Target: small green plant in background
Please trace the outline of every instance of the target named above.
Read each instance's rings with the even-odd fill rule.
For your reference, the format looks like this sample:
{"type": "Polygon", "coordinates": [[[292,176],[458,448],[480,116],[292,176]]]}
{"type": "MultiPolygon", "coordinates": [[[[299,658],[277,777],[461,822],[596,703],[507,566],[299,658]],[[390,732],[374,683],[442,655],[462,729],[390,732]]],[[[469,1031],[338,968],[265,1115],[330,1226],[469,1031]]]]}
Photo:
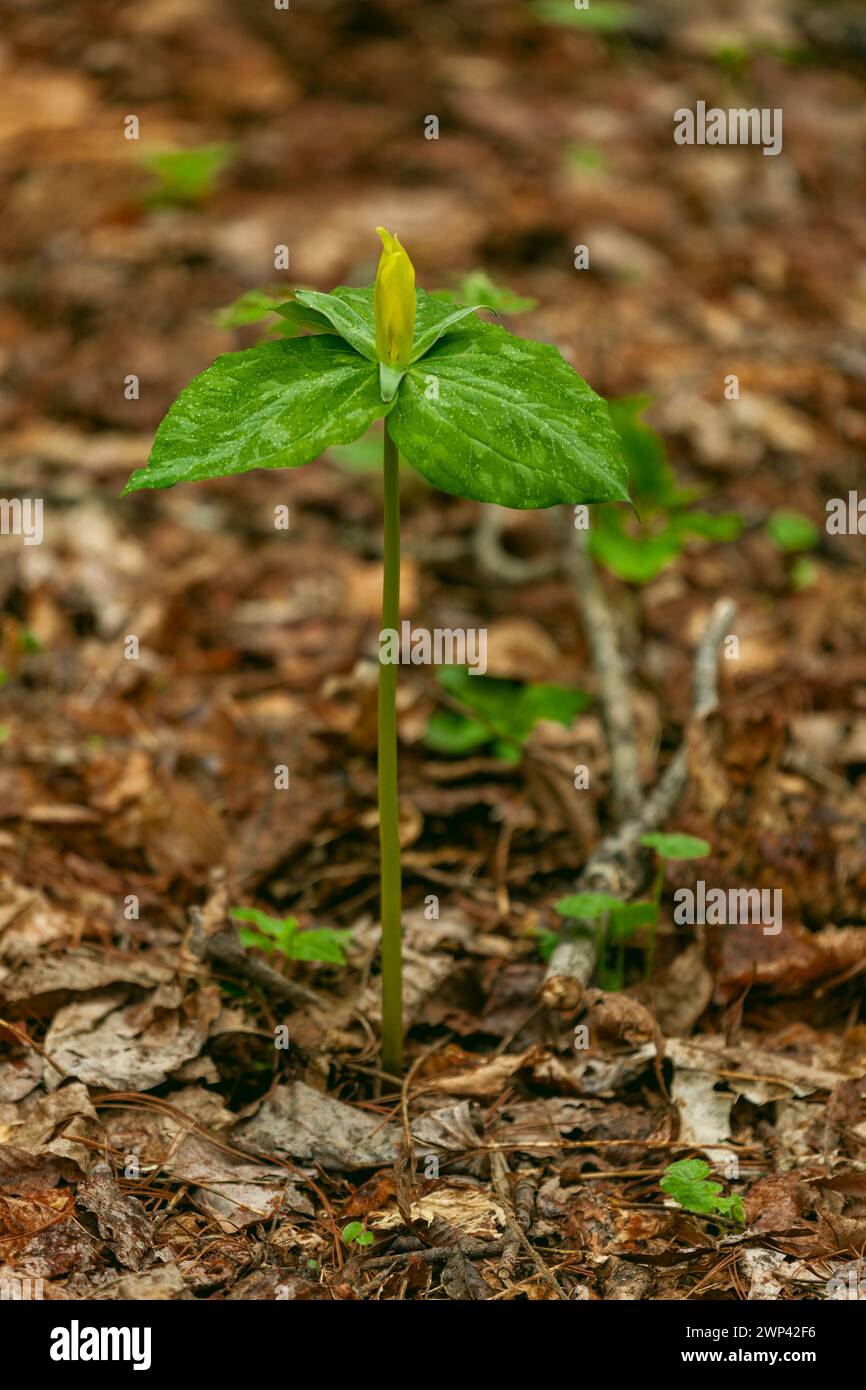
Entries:
{"type": "Polygon", "coordinates": [[[611,895],[598,892],[589,892],[569,895],[554,904],[555,911],[564,918],[590,925],[596,936],[596,947],[598,960],[597,973],[600,986],[609,991],[621,990],[624,986],[625,968],[624,956],[626,945],[639,928],[649,925],[654,926],[658,918],[658,908],[654,903],[645,901],[627,903],[611,895]]]}
{"type": "Polygon", "coordinates": [[[603,33],[614,34],[626,29],[640,18],[639,6],[612,0],[594,0],[581,7],[576,6],[573,0],[534,0],[530,7],[535,16],[544,23],[603,33]]]}
{"type": "Polygon", "coordinates": [[[234,918],[240,921],[252,923],[253,927],[239,928],[239,938],[244,948],[256,948],[269,954],[280,953],[287,961],[304,961],[345,965],[344,945],[351,937],[351,929],[320,928],[300,929],[297,918],[275,919],[255,908],[237,908],[231,910],[234,918]]]}
{"type": "Polygon", "coordinates": [[[745,1210],[740,1196],[721,1196],[723,1184],[708,1180],[711,1170],[706,1161],[695,1159],[679,1160],[668,1165],[660,1182],[661,1189],[674,1198],[683,1209],[697,1214],[710,1215],[741,1225],[745,1225],[745,1210]]]}
{"type": "Polygon", "coordinates": [[[658,861],[650,898],[656,909],[654,921],[651,928],[645,975],[648,980],[652,976],[654,962],[656,933],[659,917],[666,862],[704,858],[712,852],[712,847],[703,839],[679,833],[666,834],[657,832],[649,832],[640,838],[640,845],[653,850],[658,861]]]}
{"type": "MultiPolygon", "coordinates": [[[[458,497],[522,509],[628,500],[628,470],[605,402],[577,375],[554,347],[520,338],[475,317],[476,304],[456,308],[416,288],[414,266],[396,236],[379,227],[383,247],[374,284],[363,288],[342,286],[330,293],[299,289],[274,311],[304,335],[267,341],[244,351],[222,355],[182,391],[159,427],[147,467],[134,471],[123,493],[228,476],[259,468],[288,468],[306,464],[332,446],[351,444],[383,418],[383,634],[399,629],[400,539],[399,453],[431,485],[458,497]]],[[[381,898],[382,1070],[397,1077],[402,1069],[402,895],[397,768],[396,663],[379,661],[378,790],[381,898]]]]}
{"type": "Polygon", "coordinates": [[[461,305],[472,305],[489,309],[494,312],[508,316],[514,316],[534,309],[539,301],[533,298],[522,296],[508,288],[497,283],[482,269],[477,269],[463,276],[454,290],[440,290],[432,292],[437,299],[461,305]]]}
{"type": "Polygon", "coordinates": [[[607,164],[606,156],[602,150],[592,145],[583,144],[569,146],[565,151],[565,161],[568,167],[577,173],[592,177],[600,175],[605,171],[607,164]]]}
{"type": "Polygon", "coordinates": [[[593,558],[622,580],[643,585],[652,580],[678,556],[690,536],[712,542],[734,541],[742,532],[743,518],[734,512],[712,514],[694,505],[696,490],[679,488],[660,436],[640,418],[651,402],[645,395],[611,401],[610,406],[612,419],[621,439],[630,474],[632,496],[637,516],[624,510],[602,507],[595,512],[588,536],[588,549],[593,558]]]}
{"type": "Polygon", "coordinates": [[[820,545],[820,532],[814,522],[805,514],[789,509],[780,509],[773,512],[766,523],[766,533],[775,546],[791,559],[789,575],[792,586],[795,590],[803,590],[814,584],[817,574],[815,563],[806,552],[814,550],[820,545]]]}
{"type": "Polygon", "coordinates": [[[216,311],[213,315],[213,320],[216,326],[224,330],[229,330],[239,327],[244,327],[272,317],[274,327],[278,327],[289,335],[293,335],[297,330],[289,326],[277,313],[278,308],[285,300],[285,289],[272,290],[255,288],[243,293],[230,304],[216,311]]]}
{"type": "Polygon", "coordinates": [[[235,147],[229,144],[210,144],[183,150],[158,150],[145,153],[140,161],[153,177],[153,184],[146,200],[153,206],[186,206],[204,203],[214,195],[219,177],[231,163],[235,154],[235,147]]]}
{"type": "Polygon", "coordinates": [[[353,1221],[342,1228],[341,1236],[346,1245],[354,1245],[365,1248],[373,1243],[374,1237],[359,1221],[353,1221]]]}
{"type": "Polygon", "coordinates": [[[597,934],[598,976],[601,987],[608,990],[621,990],[624,985],[624,961],[625,947],[638,930],[645,927],[649,928],[648,944],[646,948],[645,977],[649,979],[653,971],[656,935],[660,914],[665,861],[707,857],[712,847],[704,840],[684,834],[664,834],[651,832],[641,837],[640,844],[655,851],[658,863],[649,899],[626,903],[611,894],[590,892],[568,895],[554,904],[555,911],[564,918],[589,925],[597,934]]]}
{"type": "Polygon", "coordinates": [[[455,703],[465,707],[466,713],[452,708],[438,709],[430,716],[424,735],[425,744],[435,751],[452,756],[462,756],[488,746],[494,756],[510,763],[521,760],[523,746],[540,720],[551,720],[568,727],[576,715],[591,704],[591,698],[581,690],[552,683],[530,683],[473,674],[466,667],[444,666],[437,671],[438,682],[455,703]]]}

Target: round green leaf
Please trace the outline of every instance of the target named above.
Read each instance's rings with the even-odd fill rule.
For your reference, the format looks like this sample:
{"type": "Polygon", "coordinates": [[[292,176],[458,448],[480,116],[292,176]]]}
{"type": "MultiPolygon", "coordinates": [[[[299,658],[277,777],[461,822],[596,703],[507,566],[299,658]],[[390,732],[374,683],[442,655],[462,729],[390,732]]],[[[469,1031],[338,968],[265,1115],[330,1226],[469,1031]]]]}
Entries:
{"type": "Polygon", "coordinates": [[[704,858],[712,853],[712,846],[703,839],[679,833],[667,834],[652,832],[642,836],[639,843],[643,846],[653,849],[661,858],[669,860],[686,860],[704,858]]]}

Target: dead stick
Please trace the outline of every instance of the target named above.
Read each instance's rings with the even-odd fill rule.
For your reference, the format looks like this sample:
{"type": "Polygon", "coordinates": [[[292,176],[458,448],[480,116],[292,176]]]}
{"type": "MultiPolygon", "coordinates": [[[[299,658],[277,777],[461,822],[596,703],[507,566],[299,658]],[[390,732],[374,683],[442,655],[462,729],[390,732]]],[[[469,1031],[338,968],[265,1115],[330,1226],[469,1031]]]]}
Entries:
{"type": "Polygon", "coordinates": [[[587,550],[585,531],[575,531],[568,564],[574,581],[582,619],[598,681],[602,716],[610,757],[613,808],[617,824],[638,813],[641,802],[637,747],[631,690],[612,615],[597,571],[587,550]]]}
{"type": "MultiPolygon", "coordinates": [[[[638,890],[644,876],[643,856],[639,843],[641,837],[667,820],[685,790],[688,777],[688,729],[681,744],[641,808],[601,842],[582,870],[577,885],[578,891],[600,891],[627,900],[638,890]]],[[[553,952],[542,990],[542,1000],[548,1007],[566,1010],[577,1007],[596,966],[596,944],[592,936],[568,936],[563,938],[553,952]]],[[[722,598],[715,604],[698,645],[694,665],[691,727],[707,718],[718,706],[717,660],[719,646],[729,631],[736,612],[734,602],[722,598]]]]}

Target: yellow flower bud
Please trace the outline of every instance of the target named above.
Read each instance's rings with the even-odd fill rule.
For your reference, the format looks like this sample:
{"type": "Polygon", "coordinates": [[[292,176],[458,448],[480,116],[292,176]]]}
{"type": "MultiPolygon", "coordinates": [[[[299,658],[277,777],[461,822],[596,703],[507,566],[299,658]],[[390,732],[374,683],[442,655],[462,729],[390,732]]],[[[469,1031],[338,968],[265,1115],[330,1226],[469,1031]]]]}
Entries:
{"type": "Polygon", "coordinates": [[[412,262],[396,237],[381,227],[376,229],[384,245],[378,266],[374,292],[376,348],[380,360],[390,366],[406,369],[411,359],[416,312],[415,272],[412,262]]]}

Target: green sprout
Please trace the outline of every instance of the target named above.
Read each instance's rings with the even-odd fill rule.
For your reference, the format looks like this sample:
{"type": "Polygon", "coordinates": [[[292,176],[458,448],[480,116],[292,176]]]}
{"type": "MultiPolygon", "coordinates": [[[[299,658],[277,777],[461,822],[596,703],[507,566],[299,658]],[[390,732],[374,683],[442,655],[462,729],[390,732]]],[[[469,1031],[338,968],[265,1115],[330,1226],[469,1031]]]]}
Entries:
{"type": "Polygon", "coordinates": [[[185,206],[203,203],[213,196],[219,176],[231,162],[234,155],[234,147],[228,144],[213,144],[182,150],[157,150],[145,154],[141,161],[154,178],[154,186],[147,199],[154,206],[185,206]]]}
{"type": "Polygon", "coordinates": [[[820,534],[817,526],[808,516],[795,510],[780,509],[773,512],[766,523],[766,533],[777,548],[790,558],[790,580],[794,590],[802,590],[811,587],[817,578],[817,566],[807,553],[820,545],[820,534]]]}
{"type": "Polygon", "coordinates": [[[530,7],[540,21],[551,24],[584,29],[591,32],[618,33],[636,22],[639,16],[639,7],[633,4],[619,3],[614,0],[593,0],[579,6],[572,0],[536,0],[530,7]]]}
{"type": "Polygon", "coordinates": [[[441,290],[433,292],[436,297],[448,302],[487,308],[497,313],[510,316],[528,312],[537,306],[538,300],[522,296],[509,288],[498,284],[481,268],[468,273],[461,278],[455,290],[441,290]]]}
{"type": "Polygon", "coordinates": [[[618,578],[636,584],[647,584],[678,557],[690,536],[708,542],[734,541],[741,533],[744,519],[736,512],[711,513],[694,505],[696,491],[679,488],[660,436],[641,418],[651,399],[645,395],[611,401],[611,417],[620,436],[629,471],[632,494],[637,516],[621,508],[601,507],[596,513],[587,538],[589,553],[618,578]]]}
{"type": "Polygon", "coordinates": [[[723,1191],[721,1183],[707,1180],[712,1169],[704,1160],[689,1159],[675,1162],[667,1166],[659,1184],[663,1191],[672,1196],[683,1209],[698,1214],[711,1215],[745,1225],[745,1212],[742,1200],[738,1195],[723,1197],[719,1195],[723,1191]]]}
{"type": "Polygon", "coordinates": [[[587,892],[570,895],[558,901],[554,906],[556,912],[565,918],[583,923],[594,924],[597,936],[598,974],[601,987],[615,992],[623,988],[625,976],[625,946],[640,927],[649,926],[654,930],[658,920],[659,906],[655,901],[640,901],[626,903],[612,895],[598,892],[587,892]],[[608,965],[608,948],[613,948],[615,959],[612,965],[608,965]]]}
{"type": "Polygon", "coordinates": [[[552,720],[568,728],[575,716],[590,704],[590,697],[580,690],[551,683],[526,683],[474,674],[464,667],[445,666],[438,673],[439,683],[453,702],[465,708],[466,713],[451,707],[434,711],[427,724],[424,739],[428,747],[443,754],[461,756],[490,744],[495,757],[510,763],[520,761],[523,746],[539,721],[552,720]]]}
{"type": "Polygon", "coordinates": [[[354,1221],[343,1227],[341,1234],[343,1241],[348,1245],[354,1244],[360,1247],[372,1245],[374,1237],[372,1233],[366,1230],[362,1223],[354,1221]]]}
{"type": "Polygon", "coordinates": [[[656,932],[659,916],[666,861],[689,860],[703,858],[709,855],[712,851],[710,844],[702,839],[680,833],[667,834],[656,832],[648,832],[640,838],[639,844],[654,851],[657,858],[657,867],[650,900],[655,904],[656,912],[655,921],[651,928],[650,941],[646,963],[646,979],[651,977],[654,965],[656,932]]]}
{"type": "Polygon", "coordinates": [[[649,980],[653,971],[657,927],[659,923],[665,861],[702,858],[711,853],[711,846],[704,840],[680,833],[668,834],[650,832],[641,837],[639,844],[655,851],[658,863],[649,899],[627,903],[612,895],[601,892],[586,892],[569,895],[554,904],[555,911],[564,918],[592,926],[596,931],[600,983],[604,989],[621,990],[624,984],[624,954],[626,944],[640,928],[649,927],[649,942],[646,950],[645,977],[649,980]],[[608,947],[615,949],[615,965],[609,966],[607,960],[608,947]]]}
{"type": "MultiPolygon", "coordinates": [[[[134,471],[123,493],[228,476],[259,468],[292,468],[308,463],[334,445],[349,445],[384,417],[383,638],[399,629],[400,522],[398,453],[431,485],[457,497],[522,509],[628,500],[628,469],[606,404],[551,346],[523,339],[476,318],[477,305],[457,308],[415,287],[414,267],[397,238],[380,228],[383,247],[374,286],[340,287],[330,293],[299,289],[275,311],[300,333],[221,356],[181,392],[158,429],[147,467],[134,471]]],[[[396,663],[379,659],[378,787],[381,902],[382,1066],[396,1077],[402,1070],[402,902],[397,773],[396,663]]]]}
{"type": "Polygon", "coordinates": [[[297,918],[275,919],[254,908],[231,909],[234,919],[254,924],[255,929],[244,927],[239,929],[239,938],[244,948],[255,948],[270,954],[281,953],[286,961],[299,960],[322,963],[345,964],[343,945],[351,936],[351,929],[317,928],[300,930],[297,918]]]}

